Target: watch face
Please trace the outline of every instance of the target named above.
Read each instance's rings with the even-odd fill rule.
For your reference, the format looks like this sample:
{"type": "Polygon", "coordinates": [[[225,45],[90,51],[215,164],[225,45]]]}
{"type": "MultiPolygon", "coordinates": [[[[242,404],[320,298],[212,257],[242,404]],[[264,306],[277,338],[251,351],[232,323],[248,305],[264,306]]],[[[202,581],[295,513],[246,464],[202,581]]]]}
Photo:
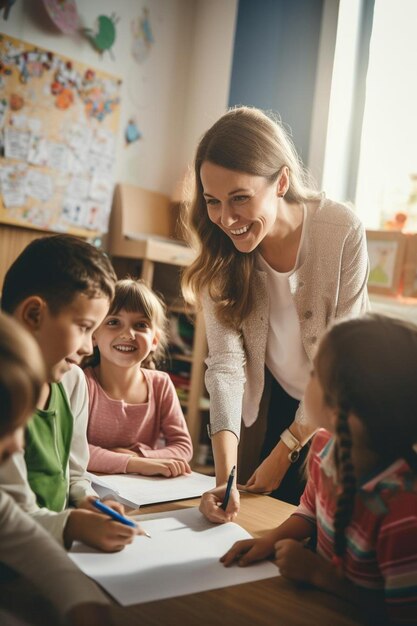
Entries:
{"type": "Polygon", "coordinates": [[[298,460],[300,454],[299,450],[295,450],[290,453],[289,458],[292,464],[298,460]]]}

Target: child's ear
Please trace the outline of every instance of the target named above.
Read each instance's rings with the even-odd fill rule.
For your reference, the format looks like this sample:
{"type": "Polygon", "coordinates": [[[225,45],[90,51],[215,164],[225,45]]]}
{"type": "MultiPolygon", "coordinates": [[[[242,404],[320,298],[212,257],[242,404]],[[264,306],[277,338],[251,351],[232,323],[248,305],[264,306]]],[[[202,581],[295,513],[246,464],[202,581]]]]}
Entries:
{"type": "Polygon", "coordinates": [[[152,342],[152,346],[151,351],[154,351],[158,344],[160,339],[160,333],[156,332],[153,338],[152,342]]]}
{"type": "Polygon", "coordinates": [[[24,326],[32,333],[36,331],[40,328],[46,308],[46,303],[40,296],[30,296],[22,301],[17,308],[15,312],[15,315],[24,326]]]}

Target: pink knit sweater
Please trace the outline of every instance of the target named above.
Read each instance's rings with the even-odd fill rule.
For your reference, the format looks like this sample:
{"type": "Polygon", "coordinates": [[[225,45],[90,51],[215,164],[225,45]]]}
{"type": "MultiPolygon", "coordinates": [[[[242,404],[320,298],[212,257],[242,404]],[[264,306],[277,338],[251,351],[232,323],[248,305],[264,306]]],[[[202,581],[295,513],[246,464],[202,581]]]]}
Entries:
{"type": "Polygon", "coordinates": [[[125,473],[129,458],[127,454],[112,452],[111,448],[120,447],[127,448],[147,458],[179,458],[189,461],[192,456],[192,443],[174,386],[167,373],[143,369],[148,388],[148,402],[141,404],[128,404],[123,401],[110,398],[104,391],[97,380],[93,368],[87,368],[85,372],[89,393],[89,421],[87,433],[90,453],[89,470],[104,473],[125,473]],[[157,448],[157,443],[161,436],[165,441],[165,447],[157,448]]]}

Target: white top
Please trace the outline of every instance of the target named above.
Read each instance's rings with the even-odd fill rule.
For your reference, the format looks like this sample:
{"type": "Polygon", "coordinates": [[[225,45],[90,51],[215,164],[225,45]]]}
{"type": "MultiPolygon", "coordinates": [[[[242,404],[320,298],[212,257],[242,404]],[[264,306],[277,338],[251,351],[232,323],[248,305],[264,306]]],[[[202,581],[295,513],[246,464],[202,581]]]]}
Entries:
{"type": "Polygon", "coordinates": [[[272,375],[280,384],[289,395],[296,399],[301,400],[307,383],[311,365],[302,342],[300,322],[290,288],[289,277],[301,266],[306,254],[306,247],[307,213],[305,205],[303,205],[303,222],[300,243],[294,268],[287,272],[279,272],[273,269],[259,253],[257,257],[257,267],[267,273],[267,287],[269,295],[269,327],[266,348],[265,363],[272,375]]]}

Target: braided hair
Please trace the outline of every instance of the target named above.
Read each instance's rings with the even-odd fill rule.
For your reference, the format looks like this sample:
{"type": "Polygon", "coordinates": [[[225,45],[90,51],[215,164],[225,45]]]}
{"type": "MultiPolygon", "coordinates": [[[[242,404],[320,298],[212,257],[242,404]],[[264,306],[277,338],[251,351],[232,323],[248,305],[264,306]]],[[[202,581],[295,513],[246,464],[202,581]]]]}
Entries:
{"type": "Polygon", "coordinates": [[[399,458],[405,459],[413,473],[417,476],[417,455],[413,447],[417,442],[417,387],[415,379],[417,368],[417,326],[394,318],[373,314],[368,314],[360,318],[347,320],[333,326],[322,341],[316,361],[317,371],[327,405],[336,409],[337,414],[335,455],[340,482],[334,521],[335,532],[334,551],[338,563],[346,551],[346,530],[350,522],[355,505],[356,483],[354,469],[351,457],[352,443],[348,417],[352,414],[362,421],[367,437],[366,446],[376,454],[380,463],[386,468],[399,458]]]}

